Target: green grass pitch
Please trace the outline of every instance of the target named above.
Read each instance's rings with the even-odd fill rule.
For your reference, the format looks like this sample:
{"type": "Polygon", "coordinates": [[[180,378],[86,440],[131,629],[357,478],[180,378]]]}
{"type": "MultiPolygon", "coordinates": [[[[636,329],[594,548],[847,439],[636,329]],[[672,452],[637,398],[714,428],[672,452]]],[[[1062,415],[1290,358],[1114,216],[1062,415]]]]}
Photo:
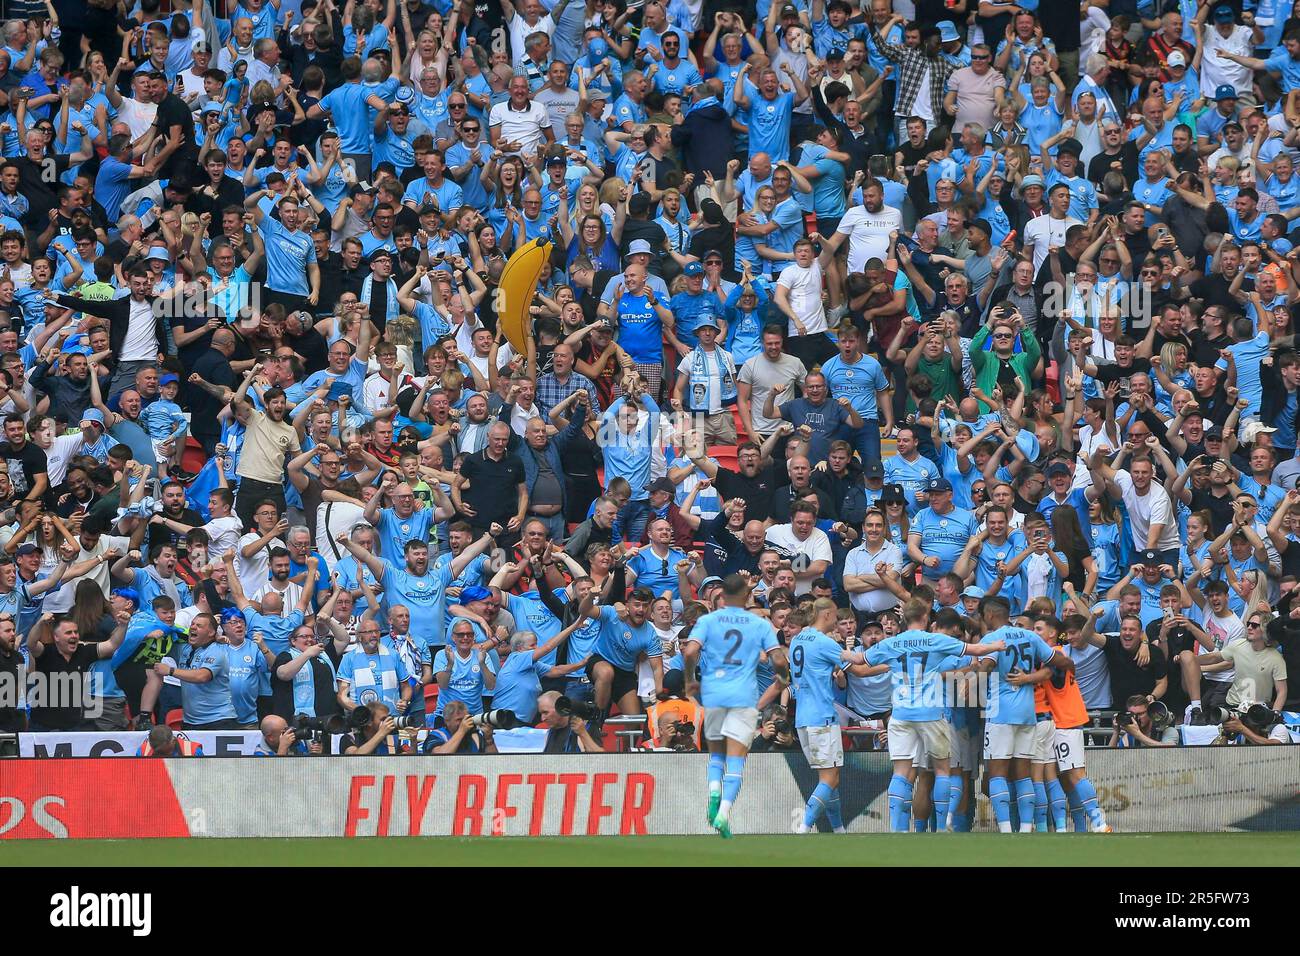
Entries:
{"type": "Polygon", "coordinates": [[[1242,859],[1284,861],[1300,859],[1300,833],[1292,832],[1225,833],[1009,835],[991,834],[740,836],[728,841],[708,836],[525,838],[378,838],[78,840],[0,842],[0,866],[337,866],[341,865],[536,866],[1052,866],[1230,866],[1242,859]]]}

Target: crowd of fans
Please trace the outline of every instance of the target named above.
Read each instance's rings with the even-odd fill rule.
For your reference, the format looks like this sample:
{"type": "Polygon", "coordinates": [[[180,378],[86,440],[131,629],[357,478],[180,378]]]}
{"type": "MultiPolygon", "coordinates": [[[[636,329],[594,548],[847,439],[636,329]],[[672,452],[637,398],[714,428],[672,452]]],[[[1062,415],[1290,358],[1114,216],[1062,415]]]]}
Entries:
{"type": "MultiPolygon", "coordinates": [[[[1224,739],[1283,740],[1281,712],[1299,710],[1292,602],[1300,572],[1295,306],[1300,290],[1291,222],[1300,214],[1300,21],[1275,1],[1049,4],[959,0],[763,1],[487,0],[242,0],[238,3],[8,0],[0,59],[0,337],[1,673],[93,675],[86,703],[29,694],[0,708],[5,729],[110,731],[161,724],[178,708],[188,729],[264,728],[270,752],[306,750],[332,718],[346,752],[382,752],[410,724],[437,754],[493,750],[489,706],[550,729],[555,752],[600,751],[609,714],[650,711],[649,746],[689,750],[701,723],[679,641],[731,573],[751,576],[753,601],[784,640],[812,622],[808,601],[834,599],[845,644],[868,646],[898,632],[907,602],[930,603],[977,639],[980,602],[993,595],[1068,647],[1089,710],[1119,710],[1115,744],[1169,744],[1179,724],[1225,726],[1224,739]],[[528,326],[512,345],[497,314],[506,259],[533,239],[550,243],[528,326]],[[1251,703],[1278,719],[1242,728],[1251,703]]],[[[888,715],[890,681],[839,675],[844,720],[888,715]]],[[[766,671],[761,739],[791,746],[789,688],[766,671]]]]}

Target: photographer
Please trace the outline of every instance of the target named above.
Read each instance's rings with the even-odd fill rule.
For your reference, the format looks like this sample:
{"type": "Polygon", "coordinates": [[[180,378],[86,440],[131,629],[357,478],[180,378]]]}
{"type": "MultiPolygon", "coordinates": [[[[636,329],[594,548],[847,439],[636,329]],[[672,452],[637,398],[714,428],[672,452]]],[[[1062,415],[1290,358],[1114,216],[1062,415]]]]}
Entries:
{"type": "Polygon", "coordinates": [[[1290,744],[1292,739],[1289,731],[1283,722],[1280,714],[1261,705],[1252,705],[1244,713],[1226,718],[1220,726],[1222,739],[1227,743],[1239,742],[1249,745],[1267,745],[1290,744]],[[1239,735],[1236,739],[1231,735],[1239,735]]]}
{"type": "Polygon", "coordinates": [[[556,702],[563,696],[554,691],[549,691],[538,696],[538,708],[541,724],[549,731],[543,753],[553,754],[604,753],[604,747],[590,733],[585,719],[573,714],[562,714],[556,707],[556,702]]]}
{"type": "Polygon", "coordinates": [[[657,701],[648,708],[645,749],[670,749],[688,752],[699,752],[703,724],[704,708],[686,695],[684,673],[680,670],[673,670],[664,675],[664,699],[657,701]],[[682,741],[677,737],[693,742],[693,749],[686,751],[680,745],[682,741]],[[690,727],[689,731],[682,731],[683,727],[690,727]]]}
{"type": "Polygon", "coordinates": [[[1112,736],[1108,745],[1113,748],[1128,748],[1143,747],[1166,748],[1179,746],[1180,739],[1177,728],[1167,725],[1158,731],[1150,713],[1150,707],[1159,706],[1167,715],[1167,710],[1149,695],[1134,695],[1127,698],[1125,710],[1115,715],[1112,736]]]}
{"type": "Polygon", "coordinates": [[[469,713],[467,706],[462,701],[449,701],[443,711],[443,726],[430,730],[423,744],[423,752],[427,755],[494,754],[498,753],[493,738],[493,728],[485,723],[481,731],[469,713]]]}
{"type": "Polygon", "coordinates": [[[778,704],[771,704],[764,712],[760,722],[758,735],[750,749],[750,753],[794,751],[798,744],[788,709],[778,704]]]}
{"type": "Polygon", "coordinates": [[[369,704],[358,705],[350,716],[351,731],[340,738],[339,748],[342,754],[350,756],[387,755],[397,753],[396,749],[390,746],[389,737],[395,738],[397,725],[386,703],[376,701],[369,704]]]}
{"type": "Polygon", "coordinates": [[[300,741],[284,719],[276,715],[269,715],[259,724],[263,739],[254,752],[255,756],[283,756],[320,755],[323,751],[322,742],[315,740],[308,742],[300,741]]]}

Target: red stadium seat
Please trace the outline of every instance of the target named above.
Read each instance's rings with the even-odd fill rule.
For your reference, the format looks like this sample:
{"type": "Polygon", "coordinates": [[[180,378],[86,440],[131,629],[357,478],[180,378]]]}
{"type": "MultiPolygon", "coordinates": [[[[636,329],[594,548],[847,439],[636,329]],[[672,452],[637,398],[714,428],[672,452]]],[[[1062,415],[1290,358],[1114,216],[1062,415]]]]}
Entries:
{"type": "Polygon", "coordinates": [[[169,711],[166,716],[165,720],[165,724],[174,731],[179,731],[182,727],[184,717],[182,709],[177,708],[169,711]]]}
{"type": "Polygon", "coordinates": [[[196,474],[203,468],[209,457],[200,444],[191,436],[187,436],[182,456],[181,468],[191,474],[196,474]]]}
{"type": "Polygon", "coordinates": [[[1060,370],[1057,361],[1051,361],[1045,372],[1046,388],[1051,398],[1054,403],[1060,403],[1061,399],[1060,386],[1060,370]]]}
{"type": "Polygon", "coordinates": [[[737,436],[743,441],[746,437],[753,437],[747,435],[743,421],[738,410],[738,406],[734,405],[731,408],[732,415],[736,430],[737,436]]]}
{"type": "Polygon", "coordinates": [[[427,710],[431,705],[436,707],[436,703],[439,693],[439,685],[436,683],[432,683],[425,686],[424,690],[424,694],[427,710]]]}
{"type": "Polygon", "coordinates": [[[706,452],[707,456],[717,461],[719,466],[733,471],[737,470],[738,458],[736,445],[715,445],[707,448],[706,452]]]}

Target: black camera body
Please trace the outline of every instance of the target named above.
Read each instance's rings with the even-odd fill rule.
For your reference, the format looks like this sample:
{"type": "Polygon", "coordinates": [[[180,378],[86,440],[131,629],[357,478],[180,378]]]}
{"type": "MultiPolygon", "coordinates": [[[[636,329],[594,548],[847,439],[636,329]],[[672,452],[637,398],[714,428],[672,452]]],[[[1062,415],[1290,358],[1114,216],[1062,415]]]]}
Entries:
{"type": "Polygon", "coordinates": [[[599,712],[593,703],[575,700],[563,695],[556,699],[554,706],[557,713],[564,717],[576,717],[583,720],[593,720],[599,716],[599,712]]]}

